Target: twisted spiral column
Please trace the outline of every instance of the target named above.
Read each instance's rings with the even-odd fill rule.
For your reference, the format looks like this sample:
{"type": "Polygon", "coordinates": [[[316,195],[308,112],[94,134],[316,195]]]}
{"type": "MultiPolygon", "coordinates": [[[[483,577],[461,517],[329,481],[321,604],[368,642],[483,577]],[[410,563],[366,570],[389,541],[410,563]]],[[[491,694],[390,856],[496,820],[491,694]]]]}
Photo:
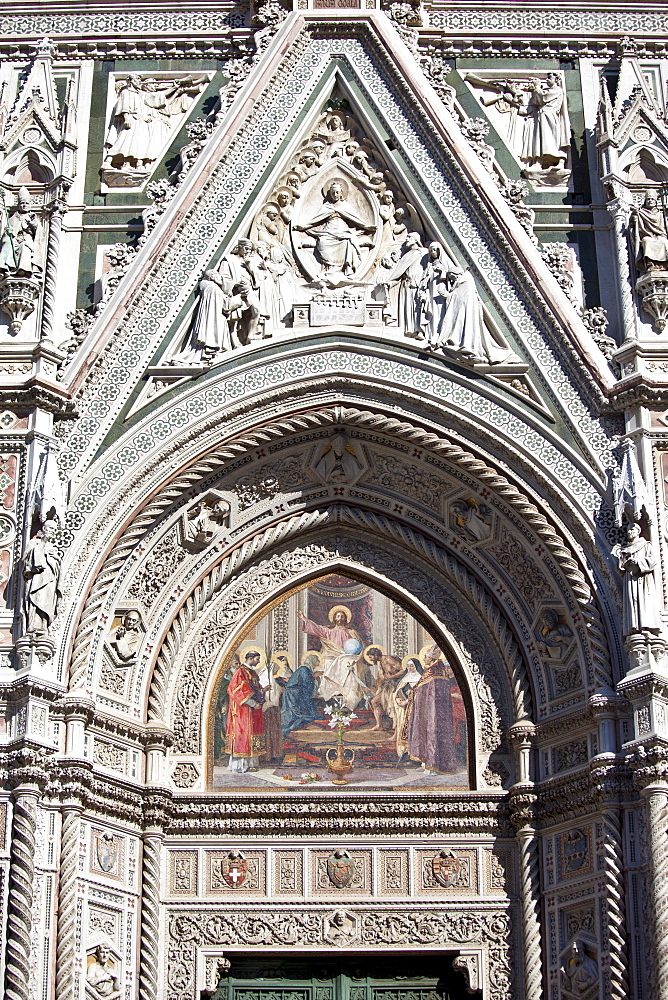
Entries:
{"type": "Polygon", "coordinates": [[[668,996],[668,898],[666,898],[666,887],[668,876],[668,837],[666,831],[668,816],[667,802],[668,788],[661,785],[648,785],[642,792],[647,801],[650,890],[652,894],[652,938],[654,942],[655,994],[658,998],[668,996]]]}
{"type": "Polygon", "coordinates": [[[58,898],[58,915],[56,957],[56,975],[55,992],[56,1000],[70,1000],[74,995],[75,925],[76,913],[76,886],[78,855],[80,805],[67,805],[63,808],[62,817],[58,898]]]}
{"type": "Polygon", "coordinates": [[[29,967],[31,940],[36,814],[39,793],[37,787],[21,786],[13,792],[12,832],[8,886],[8,911],[5,979],[5,1000],[29,1000],[28,988],[30,971],[29,967]]]}
{"type": "Polygon", "coordinates": [[[41,340],[52,340],[57,284],[57,271],[63,218],[66,208],[65,202],[58,198],[52,207],[50,218],[46,260],[45,265],[42,303],[41,340]]]}
{"type": "Polygon", "coordinates": [[[162,840],[162,834],[158,832],[150,832],[143,835],[142,888],[140,948],[139,1000],[156,1000],[158,993],[159,944],[160,863],[160,856],[162,840]]]}
{"type": "Polygon", "coordinates": [[[536,832],[532,827],[523,827],[517,834],[520,858],[520,888],[524,950],[524,960],[525,1000],[540,1000],[543,994],[542,981],[541,938],[539,912],[539,859],[536,832]]]}
{"type": "Polygon", "coordinates": [[[617,808],[612,807],[603,810],[604,832],[603,855],[604,867],[607,875],[606,890],[607,925],[608,937],[610,988],[609,997],[613,1000],[626,1000],[629,995],[629,983],[627,967],[627,940],[624,892],[624,866],[621,811],[617,808]]]}

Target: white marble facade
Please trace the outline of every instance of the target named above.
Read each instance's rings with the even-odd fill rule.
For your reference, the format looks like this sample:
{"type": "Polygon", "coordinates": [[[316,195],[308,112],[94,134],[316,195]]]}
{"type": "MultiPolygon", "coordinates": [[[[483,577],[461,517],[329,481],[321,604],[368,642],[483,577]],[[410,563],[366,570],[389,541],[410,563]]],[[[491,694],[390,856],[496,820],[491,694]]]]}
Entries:
{"type": "Polygon", "coordinates": [[[668,432],[667,16],[661,3],[582,9],[576,5],[306,2],[196,7],[26,7],[4,13],[0,47],[0,803],[0,968],[7,1000],[342,1000],[424,1000],[440,993],[496,1000],[644,1000],[668,996],[667,845],[668,657],[668,432]]]}

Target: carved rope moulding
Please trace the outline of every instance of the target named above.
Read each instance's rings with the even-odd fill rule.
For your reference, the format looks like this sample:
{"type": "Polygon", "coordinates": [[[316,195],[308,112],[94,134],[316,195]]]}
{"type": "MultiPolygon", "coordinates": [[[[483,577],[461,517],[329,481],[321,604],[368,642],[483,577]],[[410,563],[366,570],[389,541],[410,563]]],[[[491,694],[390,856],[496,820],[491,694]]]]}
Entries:
{"type": "Polygon", "coordinates": [[[241,374],[232,372],[218,379],[216,384],[168,406],[159,415],[146,420],[138,431],[118,445],[115,458],[108,460],[89,480],[72,505],[67,521],[71,538],[83,515],[89,515],[113,489],[113,484],[132,467],[138,466],[148,453],[160,446],[177,441],[187,420],[243,397],[257,398],[258,393],[270,391],[277,383],[295,381],[310,375],[349,371],[409,387],[422,394],[428,393],[441,402],[484,418],[493,415],[493,425],[498,434],[504,433],[539,457],[541,461],[563,484],[567,484],[578,501],[591,511],[598,508],[600,500],[588,480],[538,429],[465,386],[456,385],[431,372],[419,370],[398,359],[388,359],[335,350],[305,357],[265,362],[241,374]]]}

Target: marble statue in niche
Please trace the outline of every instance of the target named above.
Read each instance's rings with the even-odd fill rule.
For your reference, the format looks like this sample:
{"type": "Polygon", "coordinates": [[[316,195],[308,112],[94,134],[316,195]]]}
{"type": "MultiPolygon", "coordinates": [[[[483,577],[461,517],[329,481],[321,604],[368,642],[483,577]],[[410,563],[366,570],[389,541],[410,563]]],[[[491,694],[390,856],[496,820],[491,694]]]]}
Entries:
{"type": "Polygon", "coordinates": [[[482,91],[481,102],[487,110],[493,125],[504,135],[509,146],[523,165],[523,174],[539,186],[561,186],[566,183],[570,174],[569,166],[571,130],[562,73],[554,71],[546,74],[544,78],[529,72],[510,78],[504,78],[494,73],[465,72],[464,77],[474,89],[482,91]]]}
{"type": "Polygon", "coordinates": [[[635,206],[632,210],[630,220],[630,228],[636,254],[636,265],[639,271],[668,270],[668,235],[664,211],[655,192],[649,191],[646,195],[642,206],[635,206]]]}
{"type": "Polygon", "coordinates": [[[0,274],[7,274],[15,276],[39,278],[42,274],[44,261],[43,244],[43,225],[34,209],[28,189],[22,186],[18,191],[17,204],[3,221],[3,229],[0,235],[0,274]]]}
{"type": "Polygon", "coordinates": [[[183,75],[167,78],[147,77],[139,73],[131,73],[116,82],[117,95],[105,141],[105,152],[101,178],[110,186],[133,187],[141,185],[162,153],[174,126],[188,110],[207,82],[207,77],[200,75],[183,75]]]}
{"type": "Polygon", "coordinates": [[[24,582],[23,607],[25,633],[48,635],[49,629],[56,613],[60,592],[59,580],[60,576],[61,556],[54,542],[57,526],[56,521],[46,520],[27,546],[23,557],[22,572],[24,582]]]}
{"type": "Polygon", "coordinates": [[[94,950],[88,957],[85,988],[87,997],[91,1000],[117,1000],[121,994],[120,982],[112,949],[106,942],[100,942],[94,950]]]}
{"type": "Polygon", "coordinates": [[[248,225],[247,233],[201,279],[191,326],[184,345],[171,358],[172,365],[212,365],[230,352],[294,327],[375,327],[418,340],[426,349],[443,354],[471,367],[518,364],[519,360],[499,334],[489,330],[474,278],[439,241],[425,242],[425,226],[379,152],[350,114],[326,109],[295,153],[287,171],[277,176],[275,186],[248,225]]]}
{"type": "Polygon", "coordinates": [[[625,543],[614,546],[612,551],[618,562],[619,571],[623,574],[624,584],[623,635],[629,634],[646,631],[657,633],[661,631],[661,607],[654,572],[657,562],[651,542],[642,536],[640,524],[631,521],[627,528],[627,535],[625,543]]]}

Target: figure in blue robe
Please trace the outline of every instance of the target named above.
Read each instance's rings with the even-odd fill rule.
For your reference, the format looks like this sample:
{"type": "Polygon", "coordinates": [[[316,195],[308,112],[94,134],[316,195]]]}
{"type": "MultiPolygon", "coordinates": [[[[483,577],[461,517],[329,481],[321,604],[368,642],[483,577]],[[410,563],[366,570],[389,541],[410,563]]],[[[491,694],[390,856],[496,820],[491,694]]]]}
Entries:
{"type": "Polygon", "coordinates": [[[312,670],[312,665],[317,661],[317,657],[309,655],[301,666],[290,676],[284,689],[281,710],[281,719],[283,736],[308,724],[316,718],[316,712],[313,705],[313,693],[315,686],[315,681],[312,670]]]}

